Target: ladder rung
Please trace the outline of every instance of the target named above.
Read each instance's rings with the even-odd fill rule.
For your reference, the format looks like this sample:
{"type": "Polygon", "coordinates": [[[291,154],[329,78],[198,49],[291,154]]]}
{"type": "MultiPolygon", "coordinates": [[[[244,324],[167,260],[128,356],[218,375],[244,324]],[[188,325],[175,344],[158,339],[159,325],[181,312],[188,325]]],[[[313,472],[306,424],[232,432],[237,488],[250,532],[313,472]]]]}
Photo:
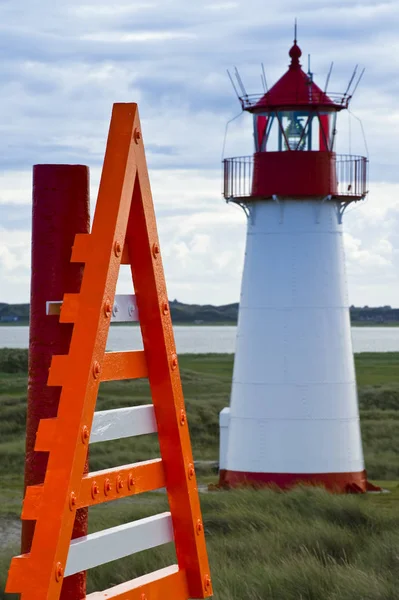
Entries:
{"type": "MultiPolygon", "coordinates": [[[[148,372],[144,350],[137,351],[115,352],[105,352],[99,378],[100,381],[106,381],[143,378],[148,376],[148,372]]],[[[50,386],[62,386],[70,376],[69,371],[70,367],[69,360],[69,355],[53,355],[51,362],[47,384],[50,386]]]]}
{"type": "MultiPolygon", "coordinates": [[[[99,411],[94,414],[90,443],[94,443],[103,441],[107,441],[146,434],[155,433],[157,428],[153,405],[142,405],[144,406],[130,407],[105,411],[99,411]]],[[[50,419],[42,419],[39,424],[38,430],[36,436],[35,451],[49,451],[56,436],[57,418],[50,419]]]]}
{"type": "Polygon", "coordinates": [[[105,381],[129,379],[135,379],[147,377],[148,373],[144,350],[139,351],[117,352],[109,352],[104,355],[104,359],[102,369],[100,376],[101,381],[105,381]]]}
{"type": "Polygon", "coordinates": [[[23,501],[21,517],[22,520],[36,520],[37,518],[40,507],[43,491],[43,483],[38,485],[33,485],[26,488],[25,496],[23,501]]]}
{"type": "Polygon", "coordinates": [[[121,467],[93,472],[83,477],[80,491],[76,507],[80,508],[125,497],[159,489],[165,487],[166,484],[162,459],[157,459],[135,463],[121,467]],[[106,489],[107,480],[110,485],[110,490],[106,489]],[[98,489],[97,493],[92,493],[95,487],[98,489]]]}
{"type": "Polygon", "coordinates": [[[111,317],[111,322],[138,322],[139,318],[136,299],[136,295],[116,295],[114,301],[111,317]]]}
{"type": "Polygon", "coordinates": [[[118,526],[75,539],[70,543],[68,558],[65,570],[65,577],[127,556],[148,549],[174,541],[171,513],[167,512],[118,526]]]}
{"type": "Polygon", "coordinates": [[[173,565],[115,586],[107,590],[100,592],[95,592],[86,596],[86,600],[141,600],[144,596],[149,600],[163,598],[173,598],[173,600],[187,600],[188,594],[185,572],[179,569],[177,565],[173,565]]]}
{"type": "MultiPolygon", "coordinates": [[[[75,234],[74,244],[72,250],[71,258],[71,262],[76,262],[85,263],[87,260],[92,250],[93,238],[91,234],[75,234]]],[[[121,257],[121,264],[131,264],[127,246],[124,244],[121,257]]]]}
{"type": "MultiPolygon", "coordinates": [[[[77,509],[134,495],[162,488],[166,486],[162,459],[153,459],[155,460],[144,461],[110,469],[93,472],[83,477],[81,487],[76,504],[77,509]]],[[[24,520],[36,520],[40,509],[44,485],[27,486],[21,517],[24,520]]]]}
{"type": "MultiPolygon", "coordinates": [[[[79,294],[64,294],[63,301],[46,301],[46,315],[56,315],[60,316],[60,322],[65,323],[74,323],[77,318],[79,307],[79,294]]],[[[114,302],[110,318],[110,322],[139,322],[137,304],[135,295],[115,295],[114,302]]]]}
{"type": "Polygon", "coordinates": [[[57,423],[57,418],[50,418],[46,419],[41,419],[39,423],[38,429],[36,435],[35,446],[34,448],[36,452],[41,452],[39,451],[47,452],[49,451],[54,440],[55,439],[57,423]]]}
{"type": "Polygon", "coordinates": [[[30,554],[24,554],[22,555],[18,555],[12,558],[9,570],[5,591],[7,593],[22,593],[28,586],[30,587],[29,577],[32,572],[32,564],[30,554]]]}
{"type": "Polygon", "coordinates": [[[87,260],[91,252],[92,241],[93,239],[91,234],[77,233],[75,237],[71,255],[71,262],[85,263],[87,260]]]}
{"type": "Polygon", "coordinates": [[[94,414],[93,424],[90,439],[90,443],[102,442],[153,433],[157,432],[157,425],[153,405],[144,405],[140,406],[136,406],[96,412],[94,414]]]}

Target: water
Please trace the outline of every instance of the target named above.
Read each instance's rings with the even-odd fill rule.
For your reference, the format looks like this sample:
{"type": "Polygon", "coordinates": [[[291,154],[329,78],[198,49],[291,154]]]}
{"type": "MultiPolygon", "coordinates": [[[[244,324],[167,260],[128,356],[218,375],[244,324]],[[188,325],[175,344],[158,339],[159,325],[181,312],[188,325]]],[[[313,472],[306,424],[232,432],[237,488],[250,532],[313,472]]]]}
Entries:
{"type": "MultiPolygon", "coordinates": [[[[175,326],[174,330],[177,349],[178,353],[233,353],[235,349],[236,326],[175,326]]],[[[354,352],[378,352],[399,351],[399,328],[379,327],[354,327],[352,331],[353,344],[354,352]]],[[[139,327],[125,326],[111,327],[107,348],[112,351],[123,350],[142,349],[141,335],[139,327]]],[[[20,326],[0,326],[0,347],[28,348],[28,327],[20,326]]]]}

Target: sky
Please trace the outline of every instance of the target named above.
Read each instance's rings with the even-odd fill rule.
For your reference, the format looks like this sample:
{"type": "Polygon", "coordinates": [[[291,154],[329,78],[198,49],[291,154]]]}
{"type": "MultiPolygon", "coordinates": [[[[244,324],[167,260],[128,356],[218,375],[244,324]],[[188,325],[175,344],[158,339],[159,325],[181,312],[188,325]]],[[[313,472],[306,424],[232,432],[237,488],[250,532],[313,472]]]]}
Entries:
{"type": "MultiPolygon", "coordinates": [[[[225,304],[239,300],[245,246],[246,218],[242,210],[222,199],[221,158],[253,154],[251,115],[242,113],[225,70],[237,66],[249,93],[261,93],[260,63],[264,63],[269,87],[287,70],[295,16],[298,20],[298,39],[305,67],[309,53],[315,81],[323,88],[331,61],[335,63],[328,89],[344,92],[355,64],[367,68],[348,113],[340,113],[338,127],[338,151],[368,156],[370,161],[369,193],[365,201],[349,207],[343,218],[350,304],[399,306],[399,177],[398,173],[399,103],[399,2],[395,0],[301,0],[192,1],[83,0],[0,0],[0,302],[29,302],[30,287],[31,165],[42,163],[84,164],[90,166],[92,214],[94,207],[113,102],[138,102],[155,207],[169,298],[191,303],[225,304]]],[[[121,273],[117,292],[129,293],[132,287],[126,273],[121,273]]]]}

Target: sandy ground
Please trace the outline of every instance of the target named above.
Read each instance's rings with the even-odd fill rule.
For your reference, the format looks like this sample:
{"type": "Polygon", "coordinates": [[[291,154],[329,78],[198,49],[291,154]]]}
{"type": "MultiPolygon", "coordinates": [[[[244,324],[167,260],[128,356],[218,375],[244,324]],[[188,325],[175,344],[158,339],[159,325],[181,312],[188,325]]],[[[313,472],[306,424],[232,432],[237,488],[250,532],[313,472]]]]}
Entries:
{"type": "Polygon", "coordinates": [[[16,545],[18,546],[20,542],[21,530],[21,521],[18,519],[8,518],[10,519],[6,519],[2,518],[4,519],[0,519],[0,549],[3,549],[9,546],[16,545]]]}

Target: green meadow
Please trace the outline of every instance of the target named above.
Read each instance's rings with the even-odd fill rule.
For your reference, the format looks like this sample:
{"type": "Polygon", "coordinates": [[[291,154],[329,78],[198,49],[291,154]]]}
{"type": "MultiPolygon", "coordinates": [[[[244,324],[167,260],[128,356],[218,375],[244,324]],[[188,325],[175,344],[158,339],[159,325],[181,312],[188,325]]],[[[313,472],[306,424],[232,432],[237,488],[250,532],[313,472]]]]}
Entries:
{"type": "MultiPolygon", "coordinates": [[[[362,432],[366,464],[370,480],[383,486],[387,493],[356,496],[337,496],[315,488],[299,488],[285,493],[270,490],[202,491],[201,498],[215,597],[221,600],[251,599],[300,600],[399,599],[399,352],[356,355],[356,364],[362,432]]],[[[10,557],[18,551],[23,469],[27,376],[27,351],[2,349],[0,354],[0,471],[2,496],[0,506],[0,598],[14,598],[3,593],[10,557]]],[[[229,402],[233,355],[181,355],[180,366],[195,461],[216,461],[218,457],[218,414],[229,402]]],[[[99,590],[172,563],[175,559],[173,545],[167,545],[91,570],[88,575],[88,591],[99,590]]],[[[154,492],[89,509],[89,527],[92,532],[167,510],[167,496],[160,492],[154,492]]],[[[95,470],[156,457],[159,453],[156,434],[137,438],[92,445],[90,456],[90,469],[95,470]]],[[[101,383],[97,406],[98,410],[148,403],[151,399],[147,381],[101,383]]],[[[217,480],[216,470],[210,465],[199,462],[196,475],[201,488],[217,480]]]]}

